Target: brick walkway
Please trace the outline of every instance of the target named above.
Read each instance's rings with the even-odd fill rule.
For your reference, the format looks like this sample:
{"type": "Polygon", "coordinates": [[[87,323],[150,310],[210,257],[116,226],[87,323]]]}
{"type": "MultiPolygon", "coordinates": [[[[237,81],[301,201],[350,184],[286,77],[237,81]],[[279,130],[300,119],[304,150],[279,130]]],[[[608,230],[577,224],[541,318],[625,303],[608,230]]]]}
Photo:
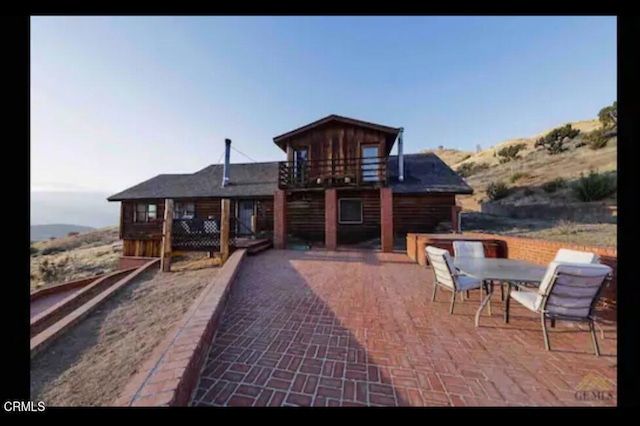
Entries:
{"type": "Polygon", "coordinates": [[[246,259],[235,283],[214,344],[199,382],[193,405],[237,406],[290,405],[334,406],[371,405],[615,405],[616,367],[616,330],[605,326],[606,340],[599,339],[602,357],[593,356],[589,333],[582,328],[562,321],[550,333],[552,352],[545,352],[539,318],[514,302],[510,324],[503,324],[499,292],[494,299],[492,317],[482,315],[480,328],[474,327],[473,316],[478,305],[478,293],[465,302],[458,302],[453,316],[448,314],[450,292],[439,292],[437,302],[431,302],[431,271],[411,263],[406,255],[367,252],[271,251],[246,259]],[[590,373],[599,385],[610,386],[615,398],[606,400],[577,400],[576,390],[590,373]]]}

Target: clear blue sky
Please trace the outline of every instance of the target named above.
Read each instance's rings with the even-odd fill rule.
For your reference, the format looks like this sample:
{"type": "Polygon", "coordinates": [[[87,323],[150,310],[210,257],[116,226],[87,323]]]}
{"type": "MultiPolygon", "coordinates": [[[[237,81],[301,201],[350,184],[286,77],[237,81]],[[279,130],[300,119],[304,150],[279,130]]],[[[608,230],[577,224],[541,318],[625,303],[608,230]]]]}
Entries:
{"type": "MultiPolygon", "coordinates": [[[[226,138],[232,138],[234,147],[259,161],[284,160],[284,154],[273,144],[272,137],[333,113],[405,129],[405,153],[439,146],[472,150],[479,144],[484,148],[510,138],[526,137],[568,121],[595,118],[599,109],[616,99],[616,22],[614,17],[35,17],[31,19],[31,189],[84,189],[117,192],[161,173],[191,173],[219,160],[226,138]]],[[[248,162],[246,158],[232,151],[232,162],[248,162]]]]}

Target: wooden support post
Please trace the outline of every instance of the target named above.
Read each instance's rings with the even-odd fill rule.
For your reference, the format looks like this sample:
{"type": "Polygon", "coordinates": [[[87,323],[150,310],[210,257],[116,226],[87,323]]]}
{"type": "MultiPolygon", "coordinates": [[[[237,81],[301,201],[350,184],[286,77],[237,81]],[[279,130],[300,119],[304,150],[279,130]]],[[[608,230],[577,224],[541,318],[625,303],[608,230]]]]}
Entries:
{"type": "Polygon", "coordinates": [[[230,252],[229,247],[230,225],[230,199],[221,199],[221,218],[220,247],[221,253],[222,263],[226,262],[230,252]]]}
{"type": "Polygon", "coordinates": [[[251,232],[255,234],[257,231],[257,215],[255,214],[253,214],[251,218],[251,232]]]}
{"type": "Polygon", "coordinates": [[[161,252],[161,270],[164,272],[170,272],[171,254],[171,238],[173,217],[174,203],[172,199],[165,199],[165,205],[163,227],[163,238],[161,252]]]}
{"type": "Polygon", "coordinates": [[[119,239],[122,240],[124,231],[123,232],[124,224],[124,206],[125,202],[123,200],[120,204],[120,215],[119,234],[119,239]]]}
{"type": "Polygon", "coordinates": [[[286,193],[282,190],[277,190],[274,196],[274,249],[286,249],[287,221],[286,217],[287,213],[287,198],[286,193]]]}

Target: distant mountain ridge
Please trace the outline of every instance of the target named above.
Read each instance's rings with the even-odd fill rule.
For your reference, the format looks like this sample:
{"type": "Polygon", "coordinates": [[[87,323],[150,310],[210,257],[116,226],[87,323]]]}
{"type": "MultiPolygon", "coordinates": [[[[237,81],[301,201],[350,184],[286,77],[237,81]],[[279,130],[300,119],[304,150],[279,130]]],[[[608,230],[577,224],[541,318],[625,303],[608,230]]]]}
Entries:
{"type": "Polygon", "coordinates": [[[109,202],[105,199],[112,193],[101,192],[59,191],[44,191],[32,190],[30,198],[30,225],[71,224],[84,226],[92,228],[100,228],[119,224],[120,203],[109,202]]]}
{"type": "Polygon", "coordinates": [[[34,225],[30,226],[30,241],[39,241],[46,240],[52,237],[58,238],[67,236],[71,232],[76,232],[81,233],[95,230],[95,228],[85,226],[66,224],[48,224],[44,225],[34,225]]]}

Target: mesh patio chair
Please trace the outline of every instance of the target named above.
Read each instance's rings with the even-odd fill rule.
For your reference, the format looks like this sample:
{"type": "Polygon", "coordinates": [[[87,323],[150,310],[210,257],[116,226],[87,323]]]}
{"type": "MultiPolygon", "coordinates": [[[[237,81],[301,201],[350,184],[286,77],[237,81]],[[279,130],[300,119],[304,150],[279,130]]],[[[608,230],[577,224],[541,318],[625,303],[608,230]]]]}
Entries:
{"type": "MultiPolygon", "coordinates": [[[[456,269],[449,253],[447,250],[442,249],[431,246],[427,246],[425,249],[429,262],[432,267],[434,274],[434,286],[433,290],[432,301],[436,301],[436,293],[439,286],[452,292],[452,296],[449,313],[453,315],[456,294],[477,289],[484,290],[489,293],[488,285],[480,279],[462,274],[456,269]]],[[[489,315],[491,312],[489,303],[488,309],[489,315]]]]}
{"type": "Polygon", "coordinates": [[[599,264],[600,260],[599,256],[594,253],[572,250],[563,248],[559,249],[553,261],[560,262],[584,263],[591,264],[599,264]]]}
{"type": "MultiPolygon", "coordinates": [[[[454,255],[456,258],[461,257],[480,258],[484,258],[485,256],[483,243],[479,241],[454,241],[453,243],[454,255]]],[[[503,283],[499,281],[501,297],[501,300],[504,300],[504,290],[503,283]]]]}
{"type": "Polygon", "coordinates": [[[511,291],[510,297],[532,311],[540,314],[546,350],[550,350],[550,343],[545,320],[550,319],[553,328],[556,319],[574,321],[584,321],[588,322],[595,354],[600,354],[594,326],[595,320],[595,306],[600,293],[604,285],[611,277],[612,270],[609,266],[598,264],[560,262],[552,261],[549,266],[545,275],[537,291],[511,291]]]}

